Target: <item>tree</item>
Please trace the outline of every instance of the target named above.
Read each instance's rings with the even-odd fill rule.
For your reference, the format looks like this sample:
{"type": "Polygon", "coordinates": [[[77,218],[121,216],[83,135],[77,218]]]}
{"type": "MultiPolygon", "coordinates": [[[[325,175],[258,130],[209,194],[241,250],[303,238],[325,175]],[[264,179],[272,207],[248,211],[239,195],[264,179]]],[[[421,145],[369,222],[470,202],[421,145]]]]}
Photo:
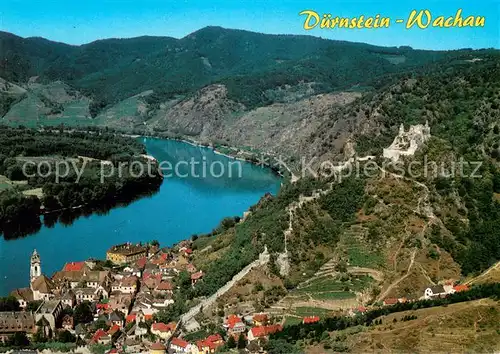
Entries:
{"type": "Polygon", "coordinates": [[[29,345],[30,343],[25,332],[17,332],[11,337],[9,345],[16,347],[25,347],[29,345]]]}
{"type": "Polygon", "coordinates": [[[268,353],[273,354],[287,354],[296,353],[300,352],[294,345],[282,339],[276,340],[271,339],[267,344],[265,347],[265,349],[268,353]]]}
{"type": "Polygon", "coordinates": [[[26,311],[29,312],[34,312],[39,308],[43,301],[39,300],[35,301],[29,301],[26,307],[26,311]]]}
{"type": "Polygon", "coordinates": [[[236,348],[236,343],[234,337],[231,335],[230,335],[226,343],[226,344],[229,349],[236,348]]]}
{"type": "Polygon", "coordinates": [[[0,298],[0,312],[6,312],[19,311],[20,307],[18,302],[16,298],[12,296],[10,296],[6,297],[0,298]]]}
{"type": "Polygon", "coordinates": [[[66,330],[60,332],[57,338],[58,341],[64,343],[72,343],[76,341],[76,338],[73,334],[66,330]]]}
{"type": "Polygon", "coordinates": [[[191,278],[190,274],[186,271],[181,271],[178,276],[176,280],[177,285],[182,289],[187,289],[191,288],[191,278]]]}
{"type": "Polygon", "coordinates": [[[151,246],[155,247],[159,247],[160,244],[158,240],[153,240],[150,242],[151,246]]]}
{"type": "Polygon", "coordinates": [[[93,321],[93,314],[90,303],[88,301],[84,301],[75,307],[74,312],[74,321],[75,325],[79,324],[80,323],[88,323],[92,321],[93,321]]]}
{"type": "Polygon", "coordinates": [[[90,352],[94,354],[105,354],[110,349],[110,345],[98,344],[93,344],[89,346],[89,348],[90,352]]]}
{"type": "Polygon", "coordinates": [[[238,339],[237,346],[238,349],[242,349],[246,348],[247,344],[247,340],[246,340],[244,335],[242,334],[241,333],[238,339]]]}
{"type": "Polygon", "coordinates": [[[254,285],[254,292],[259,292],[264,290],[264,288],[263,284],[259,281],[257,281],[254,285]]]}
{"type": "Polygon", "coordinates": [[[342,273],[346,273],[347,271],[347,264],[344,260],[340,260],[335,266],[335,270],[342,273]]]}
{"type": "Polygon", "coordinates": [[[47,342],[47,339],[45,334],[42,328],[40,327],[39,327],[36,332],[33,336],[32,340],[36,343],[43,343],[47,342]]]}
{"type": "Polygon", "coordinates": [[[99,329],[102,329],[106,331],[109,330],[110,327],[105,320],[101,319],[100,319],[96,321],[92,324],[92,326],[95,331],[99,329]]]}

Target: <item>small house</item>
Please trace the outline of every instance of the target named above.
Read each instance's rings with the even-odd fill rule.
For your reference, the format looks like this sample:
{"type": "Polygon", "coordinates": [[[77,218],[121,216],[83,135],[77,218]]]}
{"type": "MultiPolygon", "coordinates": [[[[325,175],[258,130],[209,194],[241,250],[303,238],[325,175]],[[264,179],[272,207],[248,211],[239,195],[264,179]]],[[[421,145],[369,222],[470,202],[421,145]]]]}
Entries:
{"type": "Polygon", "coordinates": [[[430,299],[438,297],[443,297],[447,295],[448,294],[444,288],[443,285],[435,285],[437,286],[430,287],[424,290],[424,298],[426,299],[430,299]]]}
{"type": "Polygon", "coordinates": [[[171,339],[170,345],[170,349],[176,353],[187,353],[191,352],[191,347],[190,343],[182,339],[175,337],[171,339]]]}

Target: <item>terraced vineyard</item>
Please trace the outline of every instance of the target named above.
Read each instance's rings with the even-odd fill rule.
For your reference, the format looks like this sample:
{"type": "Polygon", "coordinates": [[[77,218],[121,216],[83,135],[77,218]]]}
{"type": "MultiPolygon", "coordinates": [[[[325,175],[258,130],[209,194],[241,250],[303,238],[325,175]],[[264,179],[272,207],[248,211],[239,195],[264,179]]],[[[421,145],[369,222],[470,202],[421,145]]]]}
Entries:
{"type": "Polygon", "coordinates": [[[303,283],[290,293],[277,304],[273,306],[273,310],[285,316],[285,325],[290,325],[298,323],[306,316],[319,316],[320,318],[333,315],[337,310],[347,309],[362,305],[363,294],[369,292],[375,281],[370,275],[356,275],[345,273],[343,274],[334,274],[318,275],[310,280],[303,283]]]}
{"type": "Polygon", "coordinates": [[[357,234],[365,231],[358,228],[354,230],[352,226],[351,229],[343,235],[339,244],[339,247],[345,249],[346,252],[349,258],[349,265],[352,266],[364,267],[377,269],[385,264],[384,256],[380,254],[371,249],[366,245],[362,243],[358,240],[357,234]]]}
{"type": "Polygon", "coordinates": [[[73,90],[68,86],[60,82],[56,82],[45,85],[37,84],[30,84],[25,87],[25,97],[11,106],[9,111],[5,115],[1,121],[5,125],[16,126],[21,125],[32,128],[37,128],[43,126],[56,126],[62,124],[69,126],[87,126],[94,125],[96,121],[92,120],[90,116],[89,109],[90,99],[73,90]]]}

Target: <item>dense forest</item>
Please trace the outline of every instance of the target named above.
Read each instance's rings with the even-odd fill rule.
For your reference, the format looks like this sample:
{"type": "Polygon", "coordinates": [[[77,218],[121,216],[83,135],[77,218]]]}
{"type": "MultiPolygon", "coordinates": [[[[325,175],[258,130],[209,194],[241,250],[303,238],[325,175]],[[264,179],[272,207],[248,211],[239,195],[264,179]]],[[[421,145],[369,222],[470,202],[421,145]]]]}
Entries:
{"type": "Polygon", "coordinates": [[[149,194],[157,190],[162,181],[162,177],[155,163],[140,156],[144,151],[144,147],[136,140],[104,132],[84,133],[57,131],[36,131],[28,129],[0,127],[0,174],[6,177],[11,184],[0,190],[0,230],[8,237],[14,237],[20,234],[36,231],[40,224],[39,213],[59,212],[63,213],[49,215],[44,218],[46,223],[53,224],[60,215],[67,223],[80,213],[87,213],[91,210],[106,210],[119,203],[127,203],[144,194],[149,194]],[[74,213],[64,213],[68,209],[72,209],[74,213]],[[112,173],[120,167],[121,173],[112,173]],[[34,189],[37,193],[31,194],[34,189]]]}
{"type": "Polygon", "coordinates": [[[88,133],[84,132],[66,132],[61,128],[56,130],[36,131],[28,129],[18,128],[18,129],[0,126],[0,138],[2,142],[0,149],[0,157],[4,158],[23,156],[48,156],[57,155],[61,157],[76,157],[80,156],[91,157],[95,159],[115,161],[126,161],[135,155],[144,154],[145,150],[143,146],[139,141],[113,134],[96,131],[88,133]]]}

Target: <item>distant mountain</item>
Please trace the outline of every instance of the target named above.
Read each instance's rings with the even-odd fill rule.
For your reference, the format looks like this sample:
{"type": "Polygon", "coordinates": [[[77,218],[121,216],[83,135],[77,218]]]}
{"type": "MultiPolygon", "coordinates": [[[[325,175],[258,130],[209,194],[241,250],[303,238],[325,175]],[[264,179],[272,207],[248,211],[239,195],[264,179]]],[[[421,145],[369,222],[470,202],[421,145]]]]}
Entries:
{"type": "Polygon", "coordinates": [[[271,35],[213,27],[206,27],[181,39],[166,37],[140,37],[128,39],[106,39],[79,46],[73,46],[49,41],[42,38],[22,38],[6,32],[0,32],[0,77],[16,83],[26,82],[30,77],[39,76],[40,82],[62,80],[96,100],[99,108],[150,89],[154,90],[160,98],[189,93],[208,84],[220,82],[227,85],[230,98],[251,107],[271,103],[262,91],[286,84],[294,85],[300,82],[314,82],[318,92],[349,88],[353,85],[372,85],[388,74],[403,72],[430,62],[460,55],[460,51],[440,52],[413,50],[409,47],[391,48],[317,38],[308,36],[286,35],[271,35]]]}

